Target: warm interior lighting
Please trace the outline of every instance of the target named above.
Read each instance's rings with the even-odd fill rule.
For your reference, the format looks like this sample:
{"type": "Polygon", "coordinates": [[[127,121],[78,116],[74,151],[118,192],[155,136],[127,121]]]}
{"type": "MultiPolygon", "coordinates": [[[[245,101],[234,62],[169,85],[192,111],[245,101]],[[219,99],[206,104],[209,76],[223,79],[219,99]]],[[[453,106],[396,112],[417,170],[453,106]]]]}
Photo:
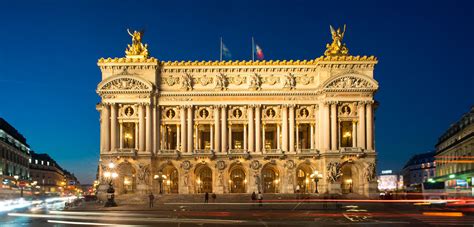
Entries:
{"type": "Polygon", "coordinates": [[[111,175],[111,173],[107,171],[108,172],[104,172],[104,177],[109,178],[111,175]]]}
{"type": "Polygon", "coordinates": [[[351,132],[348,131],[344,133],[343,136],[345,138],[351,137],[351,132]]]}
{"type": "Polygon", "coordinates": [[[115,165],[113,162],[110,162],[108,165],[109,168],[112,169],[116,166],[115,165]]]}

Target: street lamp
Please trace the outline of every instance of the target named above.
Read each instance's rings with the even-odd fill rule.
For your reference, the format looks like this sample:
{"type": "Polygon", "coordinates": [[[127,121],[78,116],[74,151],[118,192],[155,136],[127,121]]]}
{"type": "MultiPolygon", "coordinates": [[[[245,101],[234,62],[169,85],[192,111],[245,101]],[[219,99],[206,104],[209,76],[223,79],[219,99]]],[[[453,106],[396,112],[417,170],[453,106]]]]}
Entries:
{"type": "Polygon", "coordinates": [[[312,177],[315,183],[315,193],[319,193],[318,190],[318,183],[319,179],[322,179],[323,177],[321,173],[319,173],[316,169],[310,176],[311,179],[312,177]]]}
{"type": "Polygon", "coordinates": [[[163,193],[162,190],[163,181],[167,179],[166,175],[163,175],[161,170],[160,172],[159,170],[158,175],[154,175],[154,179],[157,179],[159,184],[159,193],[161,194],[163,193]]]}
{"type": "Polygon", "coordinates": [[[103,173],[104,178],[109,181],[109,183],[108,181],[109,186],[107,190],[107,202],[105,203],[105,207],[113,207],[117,206],[117,205],[114,199],[115,197],[114,192],[115,194],[115,190],[113,187],[113,180],[118,177],[118,174],[115,172],[113,172],[114,167],[115,169],[115,164],[111,162],[108,166],[110,170],[103,173]]]}

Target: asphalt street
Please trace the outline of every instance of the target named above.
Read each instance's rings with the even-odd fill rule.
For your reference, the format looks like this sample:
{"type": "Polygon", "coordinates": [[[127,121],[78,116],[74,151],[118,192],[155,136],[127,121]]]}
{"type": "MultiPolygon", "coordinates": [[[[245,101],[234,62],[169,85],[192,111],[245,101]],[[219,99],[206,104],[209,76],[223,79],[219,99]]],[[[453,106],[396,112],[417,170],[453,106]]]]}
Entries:
{"type": "Polygon", "coordinates": [[[470,226],[474,225],[474,217],[468,212],[463,212],[456,208],[452,208],[415,205],[409,203],[345,202],[341,203],[327,202],[288,202],[268,201],[259,206],[259,204],[245,203],[157,203],[154,208],[139,206],[122,206],[111,208],[103,208],[101,204],[91,203],[84,203],[72,209],[64,210],[64,207],[33,209],[28,208],[1,213],[0,222],[2,226],[72,226],[85,225],[96,226],[103,225],[126,226],[148,226],[152,225],[167,226],[326,226],[349,225],[398,226],[460,225],[470,226]]]}

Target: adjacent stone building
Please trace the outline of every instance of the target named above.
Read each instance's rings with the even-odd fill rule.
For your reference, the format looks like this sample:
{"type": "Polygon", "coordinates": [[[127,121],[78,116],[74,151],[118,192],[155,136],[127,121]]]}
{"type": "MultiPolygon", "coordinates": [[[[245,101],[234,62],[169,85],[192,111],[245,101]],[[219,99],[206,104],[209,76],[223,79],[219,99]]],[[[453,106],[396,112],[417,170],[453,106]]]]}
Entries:
{"type": "Polygon", "coordinates": [[[452,124],[444,134],[438,139],[438,143],[436,145],[436,159],[437,167],[436,169],[437,181],[445,181],[448,189],[457,187],[469,189],[473,185],[474,169],[473,156],[474,158],[474,106],[472,106],[469,112],[465,113],[456,123],[452,124]]]}
{"type": "Polygon", "coordinates": [[[400,173],[403,175],[403,184],[405,188],[411,188],[409,187],[421,189],[421,184],[436,176],[436,170],[435,153],[433,150],[432,152],[428,152],[412,156],[407,162],[400,173]]]}
{"type": "Polygon", "coordinates": [[[378,89],[378,84],[374,77],[374,67],[378,60],[372,56],[351,56],[342,41],[344,33],[338,29],[332,32],[333,42],[327,45],[326,55],[310,60],[231,61],[162,61],[149,56],[146,44],[141,44],[141,32],[134,32],[124,58],[99,58],[98,65],[102,73],[102,80],[96,88],[101,100],[97,107],[100,114],[100,150],[99,179],[105,189],[111,173],[117,173],[117,178],[112,179],[118,194],[158,192],[161,184],[164,193],[248,193],[259,191],[266,193],[294,193],[297,187],[303,192],[315,192],[315,177],[322,177],[317,185],[320,193],[328,192],[333,193],[349,192],[367,196],[375,192],[377,185],[375,173],[376,151],[374,144],[374,112],[376,105],[374,94],[378,89]]]}
{"type": "Polygon", "coordinates": [[[18,186],[18,181],[24,181],[28,180],[30,175],[28,166],[30,157],[30,149],[24,136],[20,133],[4,119],[0,117],[0,176],[2,184],[6,187],[18,186]]]}

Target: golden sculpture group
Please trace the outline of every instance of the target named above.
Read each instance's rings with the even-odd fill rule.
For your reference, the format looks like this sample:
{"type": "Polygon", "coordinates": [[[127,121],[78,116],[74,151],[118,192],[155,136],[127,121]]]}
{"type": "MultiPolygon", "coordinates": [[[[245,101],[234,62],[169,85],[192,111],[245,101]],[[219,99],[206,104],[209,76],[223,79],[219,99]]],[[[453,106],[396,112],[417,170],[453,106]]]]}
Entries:
{"type": "Polygon", "coordinates": [[[342,33],[340,28],[339,27],[336,31],[331,25],[330,28],[331,34],[333,40],[331,44],[327,44],[326,47],[327,48],[324,54],[326,56],[344,56],[348,55],[348,49],[345,44],[346,43],[342,43],[342,40],[344,36],[344,34],[346,30],[346,26],[345,24],[342,33]]]}
{"type": "Polygon", "coordinates": [[[132,58],[148,58],[149,53],[147,49],[147,44],[142,44],[141,39],[144,33],[144,31],[134,31],[132,34],[128,28],[127,30],[128,34],[132,37],[132,45],[128,44],[128,47],[125,52],[127,57],[132,58]]]}

